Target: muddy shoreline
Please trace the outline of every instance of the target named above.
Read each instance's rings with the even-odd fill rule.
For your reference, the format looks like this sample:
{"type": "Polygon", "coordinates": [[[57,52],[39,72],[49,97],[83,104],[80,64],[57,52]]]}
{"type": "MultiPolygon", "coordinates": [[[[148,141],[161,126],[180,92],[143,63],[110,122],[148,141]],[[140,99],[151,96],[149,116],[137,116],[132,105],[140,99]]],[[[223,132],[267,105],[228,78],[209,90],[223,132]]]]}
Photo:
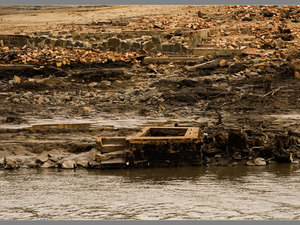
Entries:
{"type": "MultiPolygon", "coordinates": [[[[248,14],[247,7],[226,7],[230,14],[215,6],[196,7],[188,6],[175,6],[177,15],[173,16],[167,5],[161,8],[146,6],[138,8],[134,6],[105,7],[61,9],[57,12],[35,8],[34,14],[24,13],[26,20],[20,24],[11,26],[21,13],[8,15],[0,21],[8,24],[1,28],[0,63],[0,168],[10,169],[31,167],[86,168],[101,168],[101,162],[97,161],[96,137],[110,137],[131,136],[145,126],[172,126],[176,123],[180,126],[201,127],[204,143],[201,149],[201,165],[233,166],[238,165],[265,165],[273,163],[298,163],[300,156],[300,138],[299,19],[296,7],[290,7],[286,14],[287,6],[273,7],[251,6],[254,13],[248,14]],[[52,19],[55,14],[65,16],[65,21],[52,19]],[[45,18],[39,25],[31,22],[37,18],[45,18]],[[131,10],[132,16],[122,15],[127,10],[131,10]]],[[[175,160],[156,163],[141,163],[140,167],[173,166],[182,166],[175,160]]]]}
{"type": "MultiPolygon", "coordinates": [[[[0,134],[2,140],[0,144],[1,159],[0,167],[6,169],[41,167],[46,168],[101,168],[101,162],[97,161],[96,156],[99,152],[95,147],[97,137],[105,136],[112,137],[133,135],[143,127],[143,120],[160,119],[163,126],[173,126],[175,122],[180,125],[200,127],[204,134],[205,141],[200,165],[232,166],[237,165],[266,165],[270,163],[297,163],[300,156],[299,145],[299,98],[299,83],[288,66],[282,68],[272,76],[272,89],[275,93],[267,94],[265,88],[265,75],[256,75],[231,78],[228,69],[220,67],[212,70],[196,71],[207,75],[195,80],[193,73],[184,70],[161,74],[142,65],[138,71],[122,64],[120,68],[117,62],[111,71],[112,64],[87,68],[81,65],[75,69],[67,68],[63,71],[72,75],[35,74],[19,75],[23,81],[19,83],[12,82],[14,72],[9,71],[8,75],[1,80],[2,91],[1,95],[1,123],[0,134]],[[130,118],[138,118],[120,127],[120,121],[130,120],[130,118]],[[53,125],[43,126],[44,121],[55,121],[59,121],[53,125]],[[98,127],[89,127],[98,120],[98,127]],[[223,74],[218,78],[210,73],[223,74]],[[67,121],[81,121],[84,125],[67,121]],[[100,70],[103,76],[97,75],[100,70]]],[[[166,160],[165,162],[147,163],[127,167],[162,167],[192,165],[192,162],[177,163],[166,160]]],[[[162,72],[168,69],[167,65],[161,65],[162,72]]],[[[151,122],[146,125],[156,124],[151,122]]]]}

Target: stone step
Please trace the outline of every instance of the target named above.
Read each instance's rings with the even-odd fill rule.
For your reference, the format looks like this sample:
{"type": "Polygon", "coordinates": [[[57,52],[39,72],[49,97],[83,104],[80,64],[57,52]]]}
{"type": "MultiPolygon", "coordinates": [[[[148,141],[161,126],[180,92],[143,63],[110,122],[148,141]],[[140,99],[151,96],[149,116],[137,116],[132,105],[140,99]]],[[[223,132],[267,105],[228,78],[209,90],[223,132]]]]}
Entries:
{"type": "Polygon", "coordinates": [[[125,153],[125,145],[121,144],[104,144],[106,145],[102,145],[100,151],[102,152],[100,153],[105,153],[119,151],[124,151],[125,153]]]}
{"type": "Polygon", "coordinates": [[[101,161],[101,165],[117,164],[125,164],[126,162],[124,158],[112,158],[114,159],[104,160],[106,161],[101,161]]]}
{"type": "Polygon", "coordinates": [[[100,161],[100,162],[109,160],[115,158],[125,158],[126,153],[123,149],[122,151],[117,151],[105,153],[97,154],[95,155],[95,159],[96,161],[100,161]]]}
{"type": "Polygon", "coordinates": [[[125,147],[126,142],[126,138],[124,137],[105,137],[101,138],[102,142],[102,145],[111,144],[123,144],[125,147]]]}
{"type": "Polygon", "coordinates": [[[112,158],[123,157],[125,156],[125,151],[123,150],[119,150],[121,151],[116,151],[102,154],[104,155],[108,155],[112,158]]]}

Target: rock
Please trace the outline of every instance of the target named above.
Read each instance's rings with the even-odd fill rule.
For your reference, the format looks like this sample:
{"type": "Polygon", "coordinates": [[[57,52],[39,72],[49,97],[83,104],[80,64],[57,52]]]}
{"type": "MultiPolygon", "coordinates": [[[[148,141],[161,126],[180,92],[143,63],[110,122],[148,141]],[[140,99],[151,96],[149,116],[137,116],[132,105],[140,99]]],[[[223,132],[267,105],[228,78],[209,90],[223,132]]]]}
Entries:
{"type": "Polygon", "coordinates": [[[84,43],[80,42],[81,41],[77,41],[72,45],[75,47],[84,47],[84,43]]]}
{"type": "Polygon", "coordinates": [[[109,40],[108,38],[108,43],[107,43],[109,47],[119,47],[121,43],[121,40],[117,38],[110,38],[109,40]]]}
{"type": "Polygon", "coordinates": [[[263,146],[264,144],[264,139],[261,137],[255,136],[252,138],[252,142],[253,146],[263,146]]]}
{"type": "Polygon", "coordinates": [[[64,101],[71,101],[72,99],[73,98],[69,96],[65,96],[64,99],[64,101]]]}
{"type": "Polygon", "coordinates": [[[284,47],[284,41],[280,38],[279,38],[276,40],[275,41],[276,48],[280,49],[284,47]]]}
{"type": "Polygon", "coordinates": [[[93,111],[93,109],[89,107],[83,107],[83,111],[86,113],[89,113],[93,111]]]}
{"type": "Polygon", "coordinates": [[[254,159],[254,164],[258,166],[262,166],[266,165],[266,161],[262,158],[258,158],[254,159]]]}
{"type": "Polygon", "coordinates": [[[296,77],[294,78],[300,79],[300,72],[299,71],[295,71],[294,75],[296,77]]]}
{"type": "Polygon", "coordinates": [[[262,12],[263,16],[266,17],[271,17],[275,14],[267,9],[264,9],[262,12]]]}
{"type": "Polygon", "coordinates": [[[21,81],[20,77],[19,77],[15,75],[14,78],[15,83],[21,83],[21,81]]]}
{"type": "Polygon", "coordinates": [[[43,163],[47,161],[49,157],[48,156],[47,154],[42,154],[38,156],[37,155],[36,162],[41,163],[43,163]]]}
{"type": "Polygon", "coordinates": [[[242,21],[252,21],[252,19],[250,13],[247,13],[242,19],[242,21]]]}
{"type": "Polygon", "coordinates": [[[161,39],[159,35],[155,35],[157,36],[152,36],[152,42],[155,44],[160,44],[161,43],[161,39]]]}
{"type": "Polygon", "coordinates": [[[51,161],[49,160],[47,161],[41,165],[41,168],[54,168],[55,166],[55,164],[51,161]]]}
{"type": "Polygon", "coordinates": [[[101,162],[96,161],[92,160],[88,162],[91,167],[94,168],[101,168],[101,162]]]}
{"type": "Polygon", "coordinates": [[[61,44],[60,40],[56,40],[54,44],[54,47],[61,47],[61,44]]]}
{"type": "Polygon", "coordinates": [[[235,160],[241,160],[242,158],[243,157],[239,154],[234,154],[233,157],[235,160]]]}
{"type": "Polygon", "coordinates": [[[135,51],[136,50],[141,50],[141,44],[138,42],[133,42],[131,46],[133,48],[131,49],[135,51]]]}
{"type": "Polygon", "coordinates": [[[71,40],[67,39],[65,45],[67,47],[74,45],[73,44],[71,40]]]}
{"type": "Polygon", "coordinates": [[[4,169],[17,169],[18,168],[18,164],[17,166],[16,162],[10,160],[6,162],[4,169]]]}
{"type": "Polygon", "coordinates": [[[175,43],[173,48],[174,52],[181,52],[182,48],[182,45],[179,43],[175,43]]]}
{"type": "Polygon", "coordinates": [[[54,155],[50,154],[52,155],[48,158],[53,162],[57,162],[63,158],[63,156],[59,155],[54,155]]]}
{"type": "Polygon", "coordinates": [[[130,46],[128,42],[124,41],[122,41],[121,44],[121,49],[126,50],[130,49],[130,46]]]}
{"type": "Polygon", "coordinates": [[[44,99],[41,95],[41,98],[40,96],[38,100],[36,100],[37,105],[38,104],[42,104],[44,101],[44,99]]]}
{"type": "Polygon", "coordinates": [[[67,160],[62,163],[61,168],[66,169],[71,169],[75,168],[76,165],[74,160],[67,160]]]}
{"type": "Polygon", "coordinates": [[[88,160],[92,160],[91,161],[95,160],[95,155],[99,153],[99,151],[95,148],[91,149],[87,154],[87,156],[88,160]]]}
{"type": "Polygon", "coordinates": [[[124,81],[119,80],[115,80],[114,84],[119,87],[120,86],[122,86],[123,82],[124,81]]]}
{"type": "Polygon", "coordinates": [[[110,81],[104,80],[102,81],[101,81],[99,85],[100,85],[101,88],[106,88],[111,86],[112,84],[110,81]]]}
{"type": "Polygon", "coordinates": [[[4,166],[5,164],[5,160],[6,159],[2,158],[0,160],[0,166],[4,166]]]}
{"type": "Polygon", "coordinates": [[[112,156],[109,154],[105,154],[97,153],[99,154],[95,154],[95,161],[98,161],[99,162],[107,160],[111,158],[112,156]]]}
{"type": "Polygon", "coordinates": [[[147,66],[147,68],[149,71],[157,73],[157,72],[156,68],[158,67],[152,64],[151,64],[147,66]]]}
{"type": "Polygon", "coordinates": [[[247,134],[239,129],[232,129],[229,131],[228,138],[228,144],[229,150],[234,151],[241,151],[249,148],[248,143],[248,139],[247,134]]]}
{"type": "Polygon", "coordinates": [[[147,51],[148,51],[154,48],[156,46],[152,43],[154,42],[148,41],[142,44],[142,48],[143,48],[147,51]]]}
{"type": "Polygon", "coordinates": [[[225,150],[227,146],[228,140],[228,134],[225,132],[221,132],[221,131],[217,133],[214,138],[215,140],[214,145],[218,148],[223,149],[225,150]]]}
{"type": "Polygon", "coordinates": [[[200,11],[198,11],[197,14],[199,18],[201,18],[206,15],[200,11]]]}
{"type": "Polygon", "coordinates": [[[174,50],[174,45],[169,43],[162,43],[161,47],[162,51],[167,52],[173,52],[174,50]]]}
{"type": "Polygon", "coordinates": [[[247,161],[246,164],[248,166],[255,166],[254,162],[252,161],[247,161]]]}
{"type": "Polygon", "coordinates": [[[292,59],[291,64],[291,69],[296,72],[297,70],[299,73],[300,69],[300,59],[292,59]]]}
{"type": "Polygon", "coordinates": [[[36,157],[29,157],[31,156],[27,157],[25,155],[23,159],[20,160],[22,161],[16,160],[19,167],[22,168],[30,168],[37,167],[36,161],[36,157]]]}
{"type": "Polygon", "coordinates": [[[81,161],[77,161],[76,164],[78,166],[82,166],[80,167],[86,168],[90,165],[89,164],[88,160],[79,160],[81,161]]]}
{"type": "Polygon", "coordinates": [[[19,103],[20,101],[20,99],[18,98],[13,98],[12,101],[14,103],[19,103]]]}
{"type": "Polygon", "coordinates": [[[23,98],[29,99],[32,98],[33,94],[33,93],[29,91],[23,94],[23,98]]]}
{"type": "Polygon", "coordinates": [[[223,60],[220,60],[219,64],[222,68],[223,67],[227,66],[227,62],[226,59],[221,59],[223,60]]]}

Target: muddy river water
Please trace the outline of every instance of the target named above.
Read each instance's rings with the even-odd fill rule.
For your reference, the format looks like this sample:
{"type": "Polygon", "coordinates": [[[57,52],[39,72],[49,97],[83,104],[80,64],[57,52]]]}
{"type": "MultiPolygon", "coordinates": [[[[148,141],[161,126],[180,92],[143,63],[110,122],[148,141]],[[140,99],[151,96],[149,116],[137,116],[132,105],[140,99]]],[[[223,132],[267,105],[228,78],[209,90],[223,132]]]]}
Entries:
{"type": "Polygon", "coordinates": [[[11,171],[0,170],[0,203],[1,207],[0,214],[0,219],[11,220],[23,219],[28,220],[39,219],[54,220],[78,220],[82,219],[111,220],[127,219],[148,220],[184,219],[209,220],[223,219],[236,220],[244,219],[248,220],[275,220],[300,220],[300,166],[293,164],[281,164],[258,167],[237,166],[233,167],[194,167],[135,169],[115,170],[91,170],[81,169],[71,170],[49,169],[23,169],[11,171]]]}

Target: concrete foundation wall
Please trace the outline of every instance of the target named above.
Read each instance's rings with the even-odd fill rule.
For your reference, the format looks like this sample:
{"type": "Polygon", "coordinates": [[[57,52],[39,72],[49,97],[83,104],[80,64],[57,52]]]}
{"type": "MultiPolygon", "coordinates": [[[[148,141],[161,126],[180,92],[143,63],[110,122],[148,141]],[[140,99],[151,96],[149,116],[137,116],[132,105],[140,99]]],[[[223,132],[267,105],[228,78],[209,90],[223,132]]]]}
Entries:
{"type": "Polygon", "coordinates": [[[178,54],[184,54],[188,53],[190,48],[196,47],[198,42],[208,37],[208,30],[200,30],[198,31],[186,31],[179,33],[164,33],[161,31],[129,31],[121,33],[62,33],[54,34],[50,32],[34,33],[31,35],[0,35],[0,40],[2,40],[4,44],[10,47],[20,47],[27,46],[31,48],[41,48],[48,47],[52,48],[56,47],[71,48],[83,48],[105,50],[109,50],[121,52],[135,51],[139,52],[144,51],[155,53],[160,52],[178,54]]]}

